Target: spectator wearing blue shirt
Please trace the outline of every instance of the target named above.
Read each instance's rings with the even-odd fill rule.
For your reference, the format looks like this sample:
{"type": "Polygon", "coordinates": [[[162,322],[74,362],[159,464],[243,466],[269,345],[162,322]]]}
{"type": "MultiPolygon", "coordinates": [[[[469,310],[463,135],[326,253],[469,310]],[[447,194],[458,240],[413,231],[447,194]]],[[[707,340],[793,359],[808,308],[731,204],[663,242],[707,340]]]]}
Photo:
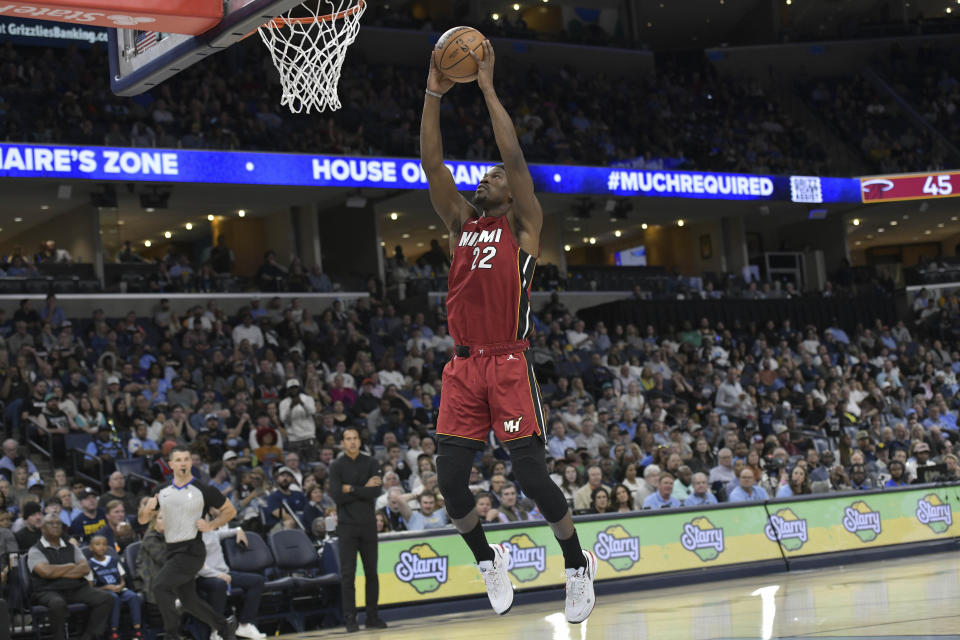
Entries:
{"type": "Polygon", "coordinates": [[[746,467],[740,472],[739,479],[739,486],[734,489],[730,494],[728,501],[732,503],[738,502],[765,501],[769,499],[768,495],[764,489],[759,486],[755,486],[755,479],[754,474],[751,468],[746,467]]]}
{"type": "Polygon", "coordinates": [[[422,492],[418,499],[420,510],[414,511],[407,520],[407,530],[414,531],[441,528],[447,526],[448,522],[447,514],[444,509],[436,510],[436,498],[434,494],[430,492],[422,492]]]}
{"type": "Polygon", "coordinates": [[[164,389],[161,388],[161,379],[156,377],[152,377],[149,382],[149,386],[142,390],[141,394],[146,397],[151,407],[155,407],[158,405],[166,405],[167,401],[164,389]]]}
{"type": "Polygon", "coordinates": [[[59,329],[63,324],[66,319],[63,309],[58,306],[55,294],[51,293],[47,295],[46,304],[39,312],[40,318],[45,322],[49,322],[54,329],[59,329]]]}
{"type": "Polygon", "coordinates": [[[884,485],[884,488],[894,488],[908,485],[908,480],[905,474],[905,466],[903,462],[895,459],[890,461],[888,464],[888,471],[891,477],[884,485]]]}
{"type": "Polygon", "coordinates": [[[549,453],[554,459],[564,459],[566,455],[566,450],[569,448],[576,450],[577,446],[575,440],[566,434],[566,428],[564,424],[560,419],[551,423],[551,428],[552,434],[548,441],[547,445],[549,453]]]}
{"type": "Polygon", "coordinates": [[[65,529],[69,528],[74,518],[81,514],[80,509],[73,507],[74,499],[74,493],[68,488],[64,487],[56,491],[55,497],[57,502],[61,505],[60,518],[65,529]]]}
{"type": "Polygon", "coordinates": [[[850,341],[849,337],[845,331],[837,325],[840,323],[835,319],[832,326],[826,329],[826,333],[830,334],[836,341],[845,345],[849,345],[850,341]]]}
{"type": "Polygon", "coordinates": [[[18,442],[13,439],[8,439],[3,442],[3,456],[0,460],[0,468],[7,471],[8,478],[12,478],[15,467],[25,464],[27,465],[28,473],[31,476],[38,474],[38,470],[34,463],[25,456],[19,455],[18,446],[18,442]]]}
{"type": "Polygon", "coordinates": [[[788,498],[793,496],[810,494],[811,490],[808,478],[807,469],[798,464],[791,470],[789,482],[780,486],[777,491],[776,498],[788,498]]]}
{"type": "Polygon", "coordinates": [[[861,491],[874,489],[875,487],[872,481],[868,476],[865,468],[863,464],[852,464],[849,477],[851,489],[861,491]]]}
{"type": "Polygon", "coordinates": [[[127,443],[127,451],[129,458],[154,456],[160,453],[160,446],[146,435],[148,428],[145,422],[139,419],[134,419],[134,435],[130,437],[127,443]]]}
{"type": "Polygon", "coordinates": [[[674,481],[674,477],[669,473],[663,471],[660,475],[658,483],[658,490],[647,497],[642,504],[643,509],[652,509],[675,508],[681,506],[681,502],[676,498],[672,496],[674,481]]]}
{"type": "Polygon", "coordinates": [[[91,556],[89,561],[94,587],[110,593],[113,598],[113,608],[110,619],[111,638],[119,638],[118,631],[122,604],[126,604],[130,613],[135,639],[143,638],[140,632],[142,600],[137,593],[126,587],[124,579],[125,571],[117,556],[113,554],[108,554],[109,543],[105,535],[97,534],[92,537],[90,543],[91,556]]]}
{"type": "Polygon", "coordinates": [[[928,431],[935,426],[944,429],[956,430],[955,418],[952,426],[941,416],[941,412],[939,407],[935,405],[929,407],[928,412],[928,417],[921,422],[924,427],[928,431]]]}
{"type": "Polygon", "coordinates": [[[97,437],[88,444],[85,451],[88,456],[87,462],[92,462],[92,458],[98,458],[103,464],[104,475],[107,476],[116,469],[116,465],[114,461],[125,457],[123,446],[111,438],[112,433],[109,425],[105,424],[100,424],[97,433],[97,437]]]}
{"type": "Polygon", "coordinates": [[[683,506],[699,506],[717,504],[717,499],[709,489],[709,485],[707,475],[699,471],[692,476],[691,493],[683,500],[683,506]]]}
{"type": "Polygon", "coordinates": [[[95,534],[100,534],[106,537],[111,547],[115,544],[113,532],[107,522],[105,510],[98,507],[98,493],[90,487],[83,489],[79,497],[81,512],[73,520],[69,528],[69,534],[71,538],[77,541],[78,545],[88,544],[95,534]]]}
{"type": "Polygon", "coordinates": [[[278,489],[269,495],[267,499],[267,526],[271,527],[281,520],[291,519],[287,511],[284,507],[285,502],[299,517],[303,512],[307,504],[307,497],[302,491],[290,489],[296,481],[295,475],[289,467],[283,466],[278,468],[274,475],[278,489]]]}

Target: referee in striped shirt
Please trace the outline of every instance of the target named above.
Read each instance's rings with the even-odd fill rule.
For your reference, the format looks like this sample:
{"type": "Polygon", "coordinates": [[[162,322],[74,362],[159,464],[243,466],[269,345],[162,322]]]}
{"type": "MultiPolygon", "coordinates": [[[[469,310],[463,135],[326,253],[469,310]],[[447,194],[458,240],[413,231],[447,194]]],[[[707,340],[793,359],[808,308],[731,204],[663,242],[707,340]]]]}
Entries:
{"type": "Polygon", "coordinates": [[[155,518],[158,512],[162,514],[165,540],[167,544],[167,560],[157,576],[154,585],[154,595],[163,620],[167,640],[179,638],[180,616],[175,605],[176,599],[180,599],[183,610],[218,632],[223,640],[236,640],[237,620],[235,616],[225,617],[214,610],[209,603],[200,598],[196,590],[196,577],[206,558],[206,551],[202,536],[203,532],[212,531],[231,521],[236,516],[236,508],[216,488],[196,480],[192,475],[190,450],[179,445],[171,450],[169,463],[174,473],[171,483],[163,486],[138,512],[139,524],[147,524],[155,518]],[[217,519],[207,521],[203,517],[210,508],[220,509],[217,519]]]}

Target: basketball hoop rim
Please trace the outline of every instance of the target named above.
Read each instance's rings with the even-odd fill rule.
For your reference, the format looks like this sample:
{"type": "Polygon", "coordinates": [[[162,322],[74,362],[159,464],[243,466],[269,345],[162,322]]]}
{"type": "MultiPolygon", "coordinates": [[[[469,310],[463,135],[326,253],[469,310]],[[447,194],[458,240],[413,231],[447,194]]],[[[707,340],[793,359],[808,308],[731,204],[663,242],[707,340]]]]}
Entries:
{"type": "Polygon", "coordinates": [[[345,18],[355,14],[363,9],[365,5],[365,0],[357,0],[357,4],[354,6],[339,12],[313,17],[296,17],[286,18],[279,16],[263,24],[260,28],[270,28],[277,29],[294,24],[307,24],[314,23],[329,22],[345,18]]]}

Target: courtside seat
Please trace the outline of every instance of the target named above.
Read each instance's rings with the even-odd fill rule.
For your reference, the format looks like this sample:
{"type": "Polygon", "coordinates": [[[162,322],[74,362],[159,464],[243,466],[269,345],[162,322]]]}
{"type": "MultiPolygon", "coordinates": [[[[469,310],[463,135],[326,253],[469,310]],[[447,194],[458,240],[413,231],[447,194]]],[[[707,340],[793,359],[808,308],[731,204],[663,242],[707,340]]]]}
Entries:
{"type": "Polygon", "coordinates": [[[291,606],[305,618],[319,617],[321,626],[325,617],[329,615],[339,624],[343,623],[341,603],[342,599],[337,545],[329,543],[324,545],[320,555],[311,539],[300,529],[278,531],[270,535],[268,541],[277,566],[280,571],[293,579],[297,588],[292,592],[298,596],[291,599],[291,606]]]}
{"type": "MultiPolygon", "coordinates": [[[[261,574],[268,578],[269,570],[275,568],[274,558],[269,547],[260,535],[254,532],[245,531],[248,543],[246,547],[239,545],[235,538],[226,538],[223,543],[225,559],[229,567],[234,571],[261,574]]],[[[267,579],[265,586],[265,592],[285,591],[294,587],[296,582],[290,577],[267,579]]]]}
{"type": "MultiPolygon", "coordinates": [[[[315,546],[306,533],[299,529],[290,529],[275,532],[269,536],[269,544],[277,566],[281,572],[292,575],[294,582],[298,589],[308,587],[318,587],[339,584],[340,580],[339,573],[335,570],[323,573],[323,564],[315,546]]],[[[326,549],[332,546],[327,545],[324,549],[324,553],[332,553],[326,549]]]]}
{"type": "Polygon", "coordinates": [[[265,577],[264,596],[257,618],[258,622],[275,620],[288,622],[300,634],[305,630],[305,618],[301,612],[294,611],[292,605],[295,583],[294,579],[288,576],[276,577],[277,572],[273,556],[269,547],[260,535],[246,530],[247,546],[242,546],[237,543],[236,538],[230,537],[223,541],[224,558],[232,571],[260,574],[265,577]]]}
{"type": "MultiPolygon", "coordinates": [[[[20,587],[22,594],[24,611],[30,614],[33,621],[32,626],[37,640],[41,640],[41,621],[49,615],[49,607],[33,603],[31,588],[32,576],[28,570],[27,553],[22,553],[18,559],[18,570],[20,587]]],[[[76,621],[78,615],[87,611],[88,607],[81,603],[67,604],[67,637],[70,637],[69,627],[70,621],[76,621]]]]}

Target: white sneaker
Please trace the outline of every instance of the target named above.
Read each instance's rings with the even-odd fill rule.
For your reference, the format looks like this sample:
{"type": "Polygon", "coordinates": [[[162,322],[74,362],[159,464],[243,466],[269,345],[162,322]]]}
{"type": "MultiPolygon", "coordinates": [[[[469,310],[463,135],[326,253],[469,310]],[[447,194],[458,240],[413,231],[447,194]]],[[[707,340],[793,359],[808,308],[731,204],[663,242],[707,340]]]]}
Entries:
{"type": "Polygon", "coordinates": [[[217,631],[213,630],[212,630],[209,637],[209,640],[222,640],[221,636],[220,635],[217,631]]]}
{"type": "Polygon", "coordinates": [[[499,615],[506,615],[512,606],[514,597],[514,590],[509,578],[508,570],[509,562],[509,549],[500,544],[489,544],[495,555],[494,561],[482,561],[478,565],[486,586],[488,597],[494,611],[499,615]]]}
{"type": "Polygon", "coordinates": [[[566,597],[565,612],[567,621],[571,623],[581,623],[590,615],[595,605],[594,583],[597,567],[597,559],[593,552],[588,550],[582,550],[587,562],[587,566],[577,569],[566,569],[566,597]]]}
{"type": "Polygon", "coordinates": [[[243,623],[238,626],[236,633],[237,636],[256,640],[257,639],[266,638],[266,634],[262,633],[253,623],[243,623]]]}

